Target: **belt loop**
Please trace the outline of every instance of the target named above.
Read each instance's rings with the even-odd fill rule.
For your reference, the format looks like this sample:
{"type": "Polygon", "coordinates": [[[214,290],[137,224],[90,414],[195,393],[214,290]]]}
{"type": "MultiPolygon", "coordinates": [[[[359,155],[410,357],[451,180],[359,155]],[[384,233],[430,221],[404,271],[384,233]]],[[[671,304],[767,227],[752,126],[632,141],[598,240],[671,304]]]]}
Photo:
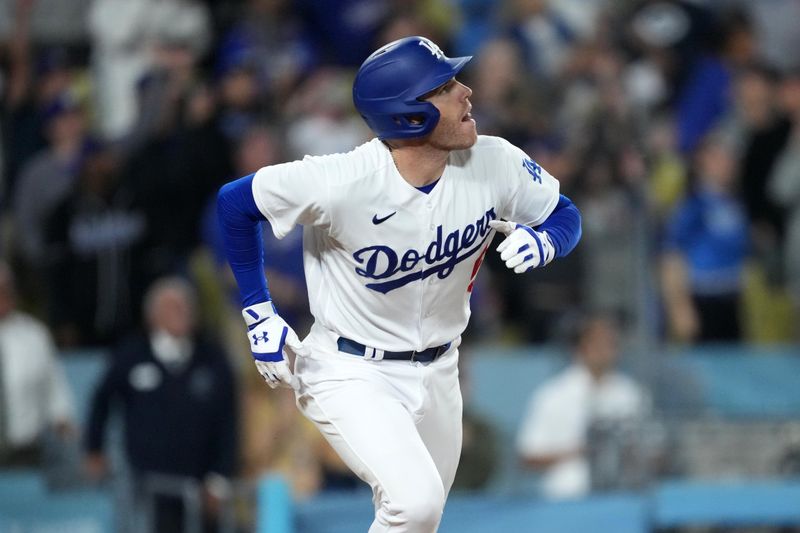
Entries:
{"type": "Polygon", "coordinates": [[[384,356],[384,351],[376,348],[365,346],[364,351],[364,358],[372,360],[382,360],[384,356]]]}

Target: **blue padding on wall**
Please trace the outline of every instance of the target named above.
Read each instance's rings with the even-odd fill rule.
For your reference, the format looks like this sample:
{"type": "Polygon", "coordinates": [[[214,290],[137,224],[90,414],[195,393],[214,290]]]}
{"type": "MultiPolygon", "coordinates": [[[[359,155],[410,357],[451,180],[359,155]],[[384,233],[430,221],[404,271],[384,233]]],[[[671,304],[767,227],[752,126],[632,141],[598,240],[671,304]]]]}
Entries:
{"type": "Polygon", "coordinates": [[[281,475],[273,474],[264,478],[259,484],[257,491],[257,515],[255,531],[259,533],[293,533],[292,516],[292,500],[289,485],[281,475]]]}
{"type": "Polygon", "coordinates": [[[490,417],[494,425],[504,433],[515,434],[532,392],[544,381],[569,363],[560,351],[529,348],[506,350],[477,347],[470,350],[464,359],[468,396],[464,401],[479,413],[490,417]]]}
{"type": "Polygon", "coordinates": [[[662,484],[654,493],[655,525],[660,527],[716,525],[735,526],[747,526],[793,524],[800,524],[800,480],[792,482],[773,481],[725,482],[706,483],[689,481],[677,481],[662,484]]]}
{"type": "Polygon", "coordinates": [[[626,533],[648,533],[648,510],[646,501],[642,496],[626,495],[597,496],[589,499],[564,502],[545,502],[519,498],[511,499],[474,496],[453,496],[448,502],[439,533],[522,532],[529,531],[539,533],[598,533],[603,532],[626,533]]]}
{"type": "MultiPolygon", "coordinates": [[[[522,498],[511,499],[473,495],[452,495],[448,501],[440,528],[438,533],[482,533],[498,531],[507,532],[568,533],[648,533],[648,508],[644,498],[632,495],[619,495],[596,497],[590,499],[570,502],[536,502],[522,498]]],[[[370,493],[361,493],[347,495],[323,495],[296,506],[296,533],[350,533],[354,531],[366,531],[373,518],[373,512],[370,493]]]]}
{"type": "Polygon", "coordinates": [[[28,501],[35,501],[47,497],[47,491],[44,479],[39,470],[8,470],[0,473],[0,514],[4,514],[13,510],[19,504],[28,501]]]}
{"type": "Polygon", "coordinates": [[[99,381],[107,366],[108,352],[103,350],[76,350],[62,353],[59,359],[63,364],[64,370],[74,398],[78,426],[85,428],[92,396],[99,381]]]}
{"type": "Polygon", "coordinates": [[[319,495],[310,500],[296,504],[295,510],[295,533],[350,533],[356,531],[367,531],[373,519],[374,513],[371,493],[367,491],[358,491],[351,493],[332,493],[319,495]]]}
{"type": "Polygon", "coordinates": [[[776,418],[795,417],[800,413],[800,388],[797,384],[797,378],[800,374],[800,359],[797,348],[750,348],[738,346],[719,346],[715,347],[697,348],[679,355],[680,360],[697,378],[703,388],[706,405],[715,414],[731,417],[772,417],[776,418]]]}
{"type": "Polygon", "coordinates": [[[0,532],[13,531],[27,532],[40,531],[84,531],[96,533],[113,533],[113,504],[111,496],[106,492],[90,490],[81,490],[65,492],[48,492],[40,473],[35,471],[12,471],[0,473],[0,532]]]}

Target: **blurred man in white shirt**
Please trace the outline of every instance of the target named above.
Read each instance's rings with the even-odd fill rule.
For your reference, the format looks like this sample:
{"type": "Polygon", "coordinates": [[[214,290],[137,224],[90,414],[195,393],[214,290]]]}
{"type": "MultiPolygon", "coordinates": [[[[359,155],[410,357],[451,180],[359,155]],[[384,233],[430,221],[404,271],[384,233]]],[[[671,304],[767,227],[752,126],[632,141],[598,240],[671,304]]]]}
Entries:
{"type": "Polygon", "coordinates": [[[74,403],[63,369],[57,358],[55,346],[47,327],[34,318],[16,309],[13,273],[6,263],[0,261],[0,467],[24,467],[39,466],[41,459],[41,439],[45,432],[51,429],[63,436],[73,433],[74,403]]]}
{"type": "Polygon", "coordinates": [[[586,495],[591,489],[591,471],[587,452],[588,446],[587,435],[593,424],[604,424],[642,418],[648,411],[649,402],[646,394],[633,380],[617,372],[615,368],[619,353],[617,325],[611,317],[599,314],[590,316],[581,321],[575,336],[574,360],[571,365],[542,385],[532,396],[518,436],[517,449],[524,463],[543,472],[541,487],[543,496],[554,499],[577,498],[586,495]]]}

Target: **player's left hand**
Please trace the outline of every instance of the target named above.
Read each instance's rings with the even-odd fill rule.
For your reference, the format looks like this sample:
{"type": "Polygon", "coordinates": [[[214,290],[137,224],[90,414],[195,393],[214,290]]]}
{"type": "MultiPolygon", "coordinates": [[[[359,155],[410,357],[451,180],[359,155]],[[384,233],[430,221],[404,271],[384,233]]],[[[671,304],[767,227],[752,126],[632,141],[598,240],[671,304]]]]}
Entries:
{"type": "Polygon", "coordinates": [[[245,308],[242,313],[248,328],[248,336],[255,364],[259,372],[271,388],[282,387],[288,387],[297,390],[299,386],[298,380],[290,369],[287,349],[295,355],[306,355],[310,352],[300,341],[293,329],[277,314],[271,302],[265,302],[245,308]]]}
{"type": "Polygon", "coordinates": [[[496,249],[501,253],[501,258],[509,269],[518,274],[547,265],[555,258],[555,249],[549,236],[544,231],[540,232],[524,225],[508,221],[490,220],[489,226],[507,236],[496,249]]]}

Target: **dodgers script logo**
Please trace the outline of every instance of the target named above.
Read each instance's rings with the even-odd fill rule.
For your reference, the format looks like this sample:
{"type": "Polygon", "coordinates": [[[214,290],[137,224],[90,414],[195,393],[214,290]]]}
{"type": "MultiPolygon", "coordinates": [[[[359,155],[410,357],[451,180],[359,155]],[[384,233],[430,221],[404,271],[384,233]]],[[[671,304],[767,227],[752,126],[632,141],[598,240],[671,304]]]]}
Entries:
{"type": "Polygon", "coordinates": [[[482,246],[491,230],[487,222],[497,219],[493,206],[473,224],[469,224],[462,230],[457,229],[444,236],[441,224],[437,228],[436,237],[423,252],[411,248],[401,254],[388,246],[376,245],[363,248],[353,253],[353,257],[360,266],[354,270],[360,276],[375,280],[394,279],[366,284],[367,288],[384,294],[414,281],[421,280],[435,274],[441,279],[448,277],[453,271],[456,265],[476,253],[482,246]],[[420,271],[414,271],[422,260],[427,267],[420,271]],[[394,276],[409,272],[399,277],[394,276]]]}

